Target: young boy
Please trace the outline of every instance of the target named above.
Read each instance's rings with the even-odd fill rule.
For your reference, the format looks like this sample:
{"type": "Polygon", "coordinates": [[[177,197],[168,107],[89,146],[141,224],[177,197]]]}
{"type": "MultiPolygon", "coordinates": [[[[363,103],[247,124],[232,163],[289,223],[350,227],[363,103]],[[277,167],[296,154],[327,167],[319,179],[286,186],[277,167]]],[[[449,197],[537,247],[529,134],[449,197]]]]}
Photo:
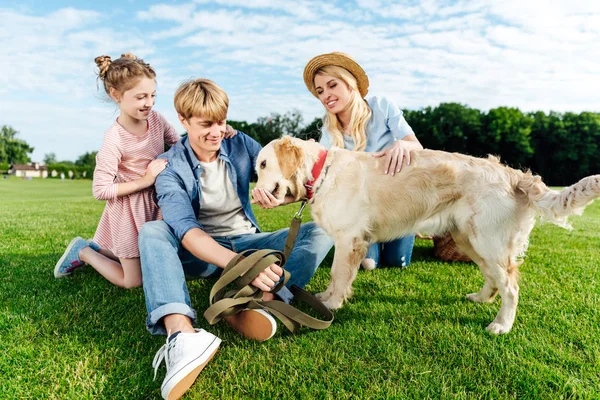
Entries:
{"type": "MultiPolygon", "coordinates": [[[[267,248],[283,250],[288,229],[270,233],[261,233],[251,208],[249,184],[261,146],[242,132],[223,142],[229,98],[222,89],[210,80],[198,79],[182,84],[176,92],[174,103],[179,118],[188,135],[160,157],[169,161],[166,169],[157,177],[155,185],[158,201],[164,220],[146,223],[141,230],[139,238],[143,284],[148,314],[147,329],[153,334],[168,334],[167,343],[157,353],[153,366],[156,370],[164,357],[167,361],[167,373],[160,390],[164,398],[177,399],[191,386],[202,369],[211,359],[219,347],[220,339],[201,329],[197,330],[192,326],[197,314],[191,305],[185,279],[218,276],[231,259],[243,250],[267,248]]],[[[311,222],[302,225],[293,251],[285,266],[292,276],[287,285],[305,286],[334,243],[325,232],[311,222]]],[[[276,330],[275,319],[263,310],[246,310],[225,319],[231,326],[246,337],[261,341],[271,338],[276,330]]],[[[279,280],[283,272],[279,265],[271,264],[251,283],[265,292],[264,299],[271,300],[275,297],[270,291],[279,280]]],[[[285,287],[276,294],[281,300],[289,302],[293,296],[285,287]]],[[[257,201],[262,206],[271,208],[268,194],[262,193],[257,201]]]]}

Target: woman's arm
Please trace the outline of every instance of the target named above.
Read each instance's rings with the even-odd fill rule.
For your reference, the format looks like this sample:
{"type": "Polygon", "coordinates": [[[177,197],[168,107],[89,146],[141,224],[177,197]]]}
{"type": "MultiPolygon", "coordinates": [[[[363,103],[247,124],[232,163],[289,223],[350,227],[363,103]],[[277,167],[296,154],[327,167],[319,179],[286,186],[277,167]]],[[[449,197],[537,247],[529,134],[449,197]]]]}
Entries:
{"type": "Polygon", "coordinates": [[[383,164],[383,173],[393,175],[401,171],[403,165],[410,165],[410,152],[415,151],[422,150],[423,147],[403,116],[403,113],[395,103],[382,99],[387,103],[386,120],[386,124],[391,133],[396,140],[387,148],[372,155],[375,157],[385,157],[383,164]]]}

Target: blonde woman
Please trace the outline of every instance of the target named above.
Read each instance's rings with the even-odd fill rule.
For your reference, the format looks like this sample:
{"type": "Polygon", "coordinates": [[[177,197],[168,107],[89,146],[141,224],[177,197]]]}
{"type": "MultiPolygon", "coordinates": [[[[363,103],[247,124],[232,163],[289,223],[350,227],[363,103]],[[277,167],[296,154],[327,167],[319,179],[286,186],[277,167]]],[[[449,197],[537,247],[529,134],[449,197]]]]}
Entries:
{"type": "MultiPolygon", "coordinates": [[[[334,146],[350,150],[372,152],[374,157],[385,157],[383,173],[393,175],[400,171],[403,164],[410,165],[410,152],[423,149],[421,144],[404,118],[402,112],[397,105],[383,97],[373,96],[366,97],[369,85],[368,77],[360,65],[345,53],[336,52],[316,56],[307,63],[304,72],[304,81],[310,92],[321,101],[326,110],[320,143],[327,148],[334,146]]],[[[387,265],[405,267],[410,263],[415,236],[408,236],[386,243],[376,243],[370,247],[366,257],[361,264],[363,268],[371,270],[380,265],[387,265]]]]}

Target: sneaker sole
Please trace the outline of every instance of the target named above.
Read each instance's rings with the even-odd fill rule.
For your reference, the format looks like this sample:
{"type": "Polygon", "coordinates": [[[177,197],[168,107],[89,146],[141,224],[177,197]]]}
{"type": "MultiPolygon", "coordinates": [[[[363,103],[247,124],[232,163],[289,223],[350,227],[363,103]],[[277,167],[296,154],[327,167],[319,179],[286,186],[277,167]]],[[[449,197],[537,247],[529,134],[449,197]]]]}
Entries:
{"type": "Polygon", "coordinates": [[[202,370],[215,355],[221,343],[221,339],[215,337],[215,338],[209,347],[196,359],[191,362],[185,367],[180,370],[176,375],[173,375],[169,381],[164,383],[161,389],[161,393],[164,399],[171,400],[177,400],[191,387],[202,370]],[[173,387],[169,387],[169,383],[177,380],[173,379],[181,376],[183,376],[173,387]]]}
{"type": "Polygon", "coordinates": [[[54,270],[54,276],[55,278],[59,278],[71,275],[73,273],[71,272],[67,273],[63,273],[59,272],[60,267],[61,265],[64,261],[74,245],[79,239],[83,239],[79,237],[75,237],[77,238],[72,239],[62,256],[57,263],[54,270]]]}
{"type": "Polygon", "coordinates": [[[242,311],[235,315],[224,318],[229,325],[243,336],[247,338],[259,341],[264,341],[270,339],[276,332],[277,327],[275,319],[267,312],[261,309],[248,309],[242,311]]]}

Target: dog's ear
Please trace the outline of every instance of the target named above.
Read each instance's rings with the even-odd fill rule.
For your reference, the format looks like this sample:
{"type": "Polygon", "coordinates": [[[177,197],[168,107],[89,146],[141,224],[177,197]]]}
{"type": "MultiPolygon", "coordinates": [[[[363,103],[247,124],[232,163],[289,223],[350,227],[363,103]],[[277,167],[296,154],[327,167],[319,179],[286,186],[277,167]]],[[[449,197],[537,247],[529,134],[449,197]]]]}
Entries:
{"type": "Polygon", "coordinates": [[[285,179],[290,179],[291,176],[295,174],[302,164],[304,153],[302,149],[294,144],[289,136],[285,136],[279,141],[274,144],[274,149],[280,169],[285,179]]]}

